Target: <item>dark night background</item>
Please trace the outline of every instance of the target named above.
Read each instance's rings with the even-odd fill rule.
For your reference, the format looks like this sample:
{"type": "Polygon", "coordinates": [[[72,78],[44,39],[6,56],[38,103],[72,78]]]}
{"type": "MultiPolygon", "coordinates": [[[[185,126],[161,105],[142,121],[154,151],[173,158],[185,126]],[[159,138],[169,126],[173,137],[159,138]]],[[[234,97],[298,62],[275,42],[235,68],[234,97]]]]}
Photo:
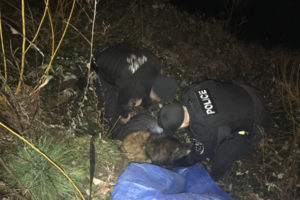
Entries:
{"type": "Polygon", "coordinates": [[[227,27],[234,35],[243,40],[249,42],[260,42],[269,47],[273,47],[279,45],[291,48],[300,48],[300,0],[218,0],[170,0],[171,3],[175,5],[180,9],[188,12],[195,16],[203,15],[207,17],[212,17],[220,19],[229,20],[229,26],[227,27]]]}

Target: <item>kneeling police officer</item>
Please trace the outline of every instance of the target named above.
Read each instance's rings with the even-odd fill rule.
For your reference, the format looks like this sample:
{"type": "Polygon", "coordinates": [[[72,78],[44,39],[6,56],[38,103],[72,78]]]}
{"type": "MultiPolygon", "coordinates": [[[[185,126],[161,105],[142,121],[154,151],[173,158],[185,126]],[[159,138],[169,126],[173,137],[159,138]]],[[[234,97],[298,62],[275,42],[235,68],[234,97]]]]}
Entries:
{"type": "Polygon", "coordinates": [[[100,80],[100,82],[96,84],[96,90],[100,105],[105,107],[105,117],[113,120],[110,121],[114,121],[121,115],[121,121],[125,123],[130,119],[130,107],[142,105],[147,109],[151,108],[153,100],[171,101],[175,97],[177,90],[177,82],[172,78],[161,75],[161,68],[160,61],[152,53],[145,49],[140,49],[127,43],[118,43],[105,46],[95,53],[92,62],[91,67],[97,74],[100,80]]]}
{"type": "Polygon", "coordinates": [[[158,124],[163,128],[165,133],[170,134],[174,134],[178,129],[185,128],[193,144],[193,151],[187,156],[177,161],[175,166],[185,166],[192,165],[206,158],[210,158],[212,166],[211,176],[217,181],[233,163],[237,160],[243,159],[252,152],[262,137],[271,127],[271,118],[269,113],[263,105],[263,100],[256,90],[248,85],[233,83],[223,83],[211,80],[191,85],[183,91],[182,98],[182,104],[170,104],[165,106],[160,110],[158,118],[158,124]]]}

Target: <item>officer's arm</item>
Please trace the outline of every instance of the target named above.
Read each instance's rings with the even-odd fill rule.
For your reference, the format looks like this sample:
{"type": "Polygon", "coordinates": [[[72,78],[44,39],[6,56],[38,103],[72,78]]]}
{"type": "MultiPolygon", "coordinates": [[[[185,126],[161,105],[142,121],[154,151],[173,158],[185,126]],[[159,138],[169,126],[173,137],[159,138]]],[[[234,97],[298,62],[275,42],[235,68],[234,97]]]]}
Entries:
{"type": "Polygon", "coordinates": [[[212,127],[208,129],[207,127],[202,126],[202,124],[200,124],[194,123],[191,128],[194,134],[195,134],[195,138],[197,142],[195,143],[197,146],[197,143],[201,143],[201,145],[198,144],[198,146],[202,146],[203,148],[203,152],[202,150],[201,154],[203,157],[207,157],[213,151],[217,144],[217,130],[212,127]]]}
{"type": "Polygon", "coordinates": [[[142,104],[145,109],[149,109],[153,104],[153,103],[149,95],[146,95],[143,99],[142,104]]]}
{"type": "Polygon", "coordinates": [[[129,105],[130,95],[123,90],[122,89],[119,93],[118,100],[118,114],[123,118],[127,118],[130,110],[129,105]]]}

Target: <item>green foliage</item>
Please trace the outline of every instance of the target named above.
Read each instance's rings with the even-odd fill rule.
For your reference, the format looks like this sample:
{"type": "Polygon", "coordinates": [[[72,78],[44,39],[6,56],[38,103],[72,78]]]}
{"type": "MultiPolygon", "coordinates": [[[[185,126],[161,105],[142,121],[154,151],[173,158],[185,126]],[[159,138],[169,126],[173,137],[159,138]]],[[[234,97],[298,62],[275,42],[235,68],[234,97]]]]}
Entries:
{"type": "MultiPolygon", "coordinates": [[[[69,198],[73,197],[78,197],[78,193],[67,179],[47,160],[41,155],[30,147],[26,146],[18,147],[16,154],[11,156],[6,161],[7,166],[19,181],[24,189],[29,191],[32,198],[33,199],[43,200],[69,198]]],[[[42,138],[36,141],[36,146],[65,170],[68,175],[68,170],[72,165],[72,161],[75,158],[74,153],[71,149],[68,149],[66,144],[62,141],[58,142],[50,139],[42,138]]],[[[83,170],[74,167],[70,175],[76,185],[78,182],[71,176],[74,175],[77,180],[84,175],[83,170]]],[[[6,178],[5,180],[11,185],[17,185],[16,181],[4,171],[0,171],[6,178]]]]}
{"type": "Polygon", "coordinates": [[[120,151],[114,141],[107,139],[104,140],[99,140],[96,144],[95,142],[96,159],[98,159],[114,165],[117,165],[122,160],[120,151]]]}

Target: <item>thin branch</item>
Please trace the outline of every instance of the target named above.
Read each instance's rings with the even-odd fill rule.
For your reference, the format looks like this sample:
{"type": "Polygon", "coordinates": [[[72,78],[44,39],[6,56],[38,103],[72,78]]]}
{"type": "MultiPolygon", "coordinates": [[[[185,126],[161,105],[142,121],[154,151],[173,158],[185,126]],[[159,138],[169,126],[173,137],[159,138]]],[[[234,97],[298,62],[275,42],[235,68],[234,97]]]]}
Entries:
{"type": "MultiPolygon", "coordinates": [[[[90,45],[91,45],[91,42],[78,30],[75,26],[70,23],[69,24],[76,32],[80,34],[85,41],[90,45]]],[[[67,23],[65,20],[62,22],[67,23]]]]}
{"type": "Polygon", "coordinates": [[[25,65],[25,50],[26,36],[26,32],[25,15],[25,4],[24,0],[22,0],[22,35],[23,33],[22,47],[21,64],[21,70],[19,78],[19,80],[17,88],[15,92],[15,94],[18,94],[19,91],[22,83],[23,83],[24,63],[25,65]]]}
{"type": "Polygon", "coordinates": [[[41,27],[44,21],[44,19],[46,15],[48,8],[48,6],[49,0],[47,0],[46,3],[44,12],[41,20],[39,24],[39,26],[34,37],[25,51],[25,55],[35,41],[39,33],[41,27]]]}
{"type": "Polygon", "coordinates": [[[19,64],[15,56],[15,54],[12,48],[12,43],[10,39],[10,49],[11,55],[14,61],[15,61],[15,66],[16,64],[19,73],[20,73],[20,69],[19,64]]]}
{"type": "MultiPolygon", "coordinates": [[[[64,30],[59,42],[54,52],[51,56],[51,58],[47,67],[43,75],[40,79],[38,84],[37,84],[33,90],[33,91],[37,91],[36,88],[38,88],[41,83],[42,85],[43,81],[49,72],[50,69],[55,56],[63,40],[65,35],[70,21],[75,7],[76,0],[73,0],[73,2],[71,10],[68,18],[67,23],[64,30]]],[[[34,93],[32,92],[31,91],[30,96],[34,93]]]]}
{"type": "MultiPolygon", "coordinates": [[[[12,34],[19,35],[22,37],[23,37],[23,34],[19,32],[13,27],[11,25],[4,21],[5,24],[10,27],[10,32],[11,30],[12,34]]],[[[32,43],[29,39],[25,37],[26,41],[30,43],[32,47],[34,47],[41,55],[42,56],[44,57],[45,56],[43,52],[35,45],[37,44],[32,43]]]]}
{"type": "Polygon", "coordinates": [[[94,22],[92,20],[84,8],[80,3],[79,1],[77,2],[80,7],[83,11],[87,17],[90,23],[94,22]]]}
{"type": "Polygon", "coordinates": [[[90,67],[92,62],[93,54],[93,46],[94,34],[94,30],[96,18],[96,14],[97,12],[96,10],[98,2],[97,0],[94,0],[94,11],[92,25],[91,39],[90,44],[90,52],[89,65],[87,65],[88,70],[87,81],[85,88],[83,97],[82,101],[80,105],[82,106],[84,101],[86,98],[86,94],[88,90],[89,81],[91,72],[91,67],[90,67]]]}
{"type": "MultiPolygon", "coordinates": [[[[4,71],[5,80],[7,81],[7,66],[6,61],[5,50],[3,40],[4,42],[2,30],[2,25],[1,20],[2,22],[1,15],[1,11],[0,13],[0,33],[1,45],[3,57],[4,71]]],[[[1,74],[1,69],[0,72],[1,74]]]]}
{"type": "Polygon", "coordinates": [[[53,23],[51,13],[49,8],[47,11],[47,12],[50,25],[52,40],[51,55],[55,54],[54,53],[55,43],[55,37],[53,23]]]}

